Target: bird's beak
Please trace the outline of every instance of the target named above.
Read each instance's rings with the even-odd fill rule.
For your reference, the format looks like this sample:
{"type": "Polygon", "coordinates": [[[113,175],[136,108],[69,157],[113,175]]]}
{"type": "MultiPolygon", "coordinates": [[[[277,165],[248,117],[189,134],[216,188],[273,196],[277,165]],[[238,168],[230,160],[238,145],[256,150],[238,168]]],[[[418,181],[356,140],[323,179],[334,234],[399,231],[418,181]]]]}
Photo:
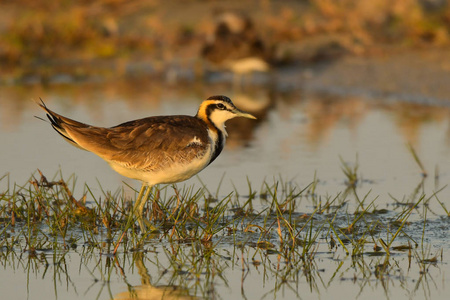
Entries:
{"type": "Polygon", "coordinates": [[[240,110],[236,108],[233,112],[237,115],[235,116],[243,117],[251,119],[257,119],[256,117],[250,114],[240,110]]]}

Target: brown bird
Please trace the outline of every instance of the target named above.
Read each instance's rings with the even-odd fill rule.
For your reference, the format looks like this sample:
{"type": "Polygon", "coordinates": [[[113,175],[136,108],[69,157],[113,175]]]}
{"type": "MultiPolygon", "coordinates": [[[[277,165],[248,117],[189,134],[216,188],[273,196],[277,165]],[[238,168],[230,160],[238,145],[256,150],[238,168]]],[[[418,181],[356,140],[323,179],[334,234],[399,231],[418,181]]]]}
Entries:
{"type": "MultiPolygon", "coordinates": [[[[258,35],[251,19],[247,15],[230,12],[225,12],[216,17],[216,25],[214,33],[205,44],[202,49],[201,54],[203,58],[215,65],[231,70],[234,74],[239,76],[257,71],[262,72],[267,72],[270,68],[268,61],[270,51],[267,48],[263,41],[258,35]]],[[[234,79],[236,84],[239,77],[235,76],[234,79]]]]}
{"type": "Polygon", "coordinates": [[[110,128],[91,126],[62,116],[49,109],[41,99],[40,107],[45,110],[53,128],[72,145],[95,154],[105,160],[115,171],[124,176],[139,180],[143,183],[133,209],[143,232],[145,228],[142,216],[144,206],[154,185],[180,182],[190,178],[202,170],[216,159],[224,147],[227,135],[224,122],[235,117],[256,118],[250,114],[237,109],[229,98],[225,96],[212,96],[202,102],[195,116],[176,115],[170,116],[154,116],[127,122],[110,128]]]}

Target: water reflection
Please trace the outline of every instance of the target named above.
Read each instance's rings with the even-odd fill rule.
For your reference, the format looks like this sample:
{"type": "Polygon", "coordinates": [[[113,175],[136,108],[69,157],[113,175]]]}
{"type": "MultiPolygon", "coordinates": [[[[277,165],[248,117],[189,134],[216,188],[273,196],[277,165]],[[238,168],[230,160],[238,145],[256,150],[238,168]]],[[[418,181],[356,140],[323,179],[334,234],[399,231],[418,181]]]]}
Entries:
{"type": "Polygon", "coordinates": [[[151,280],[151,276],[147,268],[144,263],[144,253],[140,252],[133,253],[133,259],[137,268],[137,272],[141,278],[141,284],[134,286],[128,285],[128,291],[120,293],[114,296],[114,299],[119,300],[123,300],[134,299],[139,300],[162,299],[178,299],[182,300],[197,299],[196,297],[189,296],[189,290],[185,289],[175,286],[171,285],[167,286],[153,286],[151,280]]]}
{"type": "Polygon", "coordinates": [[[449,109],[447,108],[431,106],[427,106],[410,103],[397,103],[391,107],[386,108],[394,115],[396,124],[399,130],[402,134],[405,140],[415,145],[418,145],[420,141],[420,134],[423,128],[433,123],[441,123],[448,122],[449,116],[449,109]]]}
{"type": "Polygon", "coordinates": [[[273,107],[275,99],[271,94],[259,91],[255,93],[247,93],[237,92],[231,93],[231,96],[235,105],[241,109],[250,113],[255,116],[258,120],[249,120],[242,118],[231,119],[227,124],[229,134],[229,138],[227,141],[230,149],[241,147],[243,145],[248,145],[254,138],[254,132],[261,122],[265,122],[268,114],[273,107]]]}
{"type": "Polygon", "coordinates": [[[370,109],[369,104],[361,99],[350,97],[340,99],[335,96],[327,95],[321,96],[314,96],[308,99],[307,103],[305,105],[305,113],[308,119],[306,126],[306,137],[309,145],[314,148],[318,148],[329,139],[331,138],[333,130],[340,124],[344,123],[347,128],[351,131],[352,135],[356,135],[356,131],[359,125],[370,109]]]}
{"type": "Polygon", "coordinates": [[[236,298],[264,299],[268,297],[296,298],[321,297],[345,297],[351,295],[356,298],[377,297],[386,298],[407,295],[411,297],[419,295],[425,299],[437,299],[447,280],[437,280],[445,270],[445,264],[439,261],[435,263],[421,263],[419,252],[405,260],[406,253],[391,256],[371,254],[370,250],[371,246],[367,246],[367,255],[345,256],[338,248],[332,249],[327,241],[321,241],[308,256],[302,256],[302,247],[292,250],[284,248],[269,250],[257,247],[250,243],[237,247],[223,245],[212,249],[199,244],[183,245],[172,243],[167,248],[150,242],[145,251],[122,253],[115,257],[102,255],[88,246],[84,246],[82,251],[55,251],[42,249],[35,252],[14,250],[3,247],[0,252],[0,262],[2,269],[2,282],[21,282],[27,287],[19,291],[5,290],[3,296],[9,299],[21,298],[54,299],[195,299],[203,298],[208,299],[220,297],[226,294],[236,298]],[[54,287],[48,289],[43,287],[50,285],[54,287]]]}

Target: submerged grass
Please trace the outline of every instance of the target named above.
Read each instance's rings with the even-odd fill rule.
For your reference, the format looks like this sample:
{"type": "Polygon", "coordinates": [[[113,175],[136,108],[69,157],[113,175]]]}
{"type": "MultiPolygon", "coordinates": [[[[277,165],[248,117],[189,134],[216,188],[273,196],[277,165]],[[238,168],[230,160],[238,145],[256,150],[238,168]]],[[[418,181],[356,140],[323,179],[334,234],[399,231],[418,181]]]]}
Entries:
{"type": "Polygon", "coordinates": [[[254,189],[248,179],[248,195],[228,194],[222,197],[218,189],[213,196],[206,188],[166,186],[155,189],[143,213],[154,226],[154,230],[141,233],[132,214],[132,199],[121,190],[113,193],[102,191],[102,195],[95,195],[89,186],[85,186],[85,192],[80,199],[75,199],[73,192],[76,182],[75,176],[64,181],[60,173],[50,181],[39,171],[39,178],[32,177],[24,186],[12,185],[6,175],[0,178],[7,188],[0,195],[0,263],[6,266],[12,258],[22,260],[25,253],[28,257],[27,263],[48,264],[46,253],[53,253],[53,263],[64,265],[67,253],[78,252],[87,261],[99,259],[89,271],[96,280],[109,283],[113,272],[124,275],[123,265],[135,264],[140,275],[149,282],[181,287],[186,293],[210,297],[214,290],[210,285],[218,280],[227,285],[226,269],[239,266],[242,270],[242,286],[251,268],[259,268],[276,279],[272,293],[287,289],[298,296],[298,277],[304,278],[312,291],[328,285],[335,278],[342,277],[351,269],[355,271],[353,280],[361,282],[361,289],[374,277],[382,283],[390,280],[393,272],[401,272],[400,281],[405,280],[404,271],[395,257],[408,255],[409,267],[415,263],[424,277],[431,266],[443,261],[443,249],[436,251],[426,244],[428,203],[435,198],[448,217],[448,212],[435,193],[429,198],[417,191],[403,201],[393,200],[397,210],[376,209],[377,196],[371,197],[371,191],[360,198],[358,187],[360,183],[357,163],[354,168],[343,162],[343,174],[348,180],[345,190],[334,197],[326,196],[325,201],[318,195],[316,175],[311,184],[300,187],[289,181],[278,180],[263,183],[259,193],[254,189]],[[328,283],[323,280],[319,266],[325,253],[338,263],[328,283]],[[161,278],[151,280],[146,267],[149,263],[161,278]],[[349,258],[352,266],[345,270],[344,263],[349,258]],[[106,258],[107,266],[100,266],[101,257],[106,258]],[[401,202],[409,205],[396,205],[401,202]]]}

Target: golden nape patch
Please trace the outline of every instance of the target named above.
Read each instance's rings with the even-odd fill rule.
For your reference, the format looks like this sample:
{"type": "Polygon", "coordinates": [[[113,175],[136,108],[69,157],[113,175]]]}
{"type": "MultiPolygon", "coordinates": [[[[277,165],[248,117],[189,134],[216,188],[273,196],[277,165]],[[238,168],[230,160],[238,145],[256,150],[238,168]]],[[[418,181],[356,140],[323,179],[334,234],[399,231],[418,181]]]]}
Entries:
{"type": "Polygon", "coordinates": [[[217,103],[217,100],[206,100],[202,102],[198,110],[197,115],[198,117],[208,123],[211,123],[209,122],[208,121],[207,112],[207,108],[209,105],[217,103]]]}

